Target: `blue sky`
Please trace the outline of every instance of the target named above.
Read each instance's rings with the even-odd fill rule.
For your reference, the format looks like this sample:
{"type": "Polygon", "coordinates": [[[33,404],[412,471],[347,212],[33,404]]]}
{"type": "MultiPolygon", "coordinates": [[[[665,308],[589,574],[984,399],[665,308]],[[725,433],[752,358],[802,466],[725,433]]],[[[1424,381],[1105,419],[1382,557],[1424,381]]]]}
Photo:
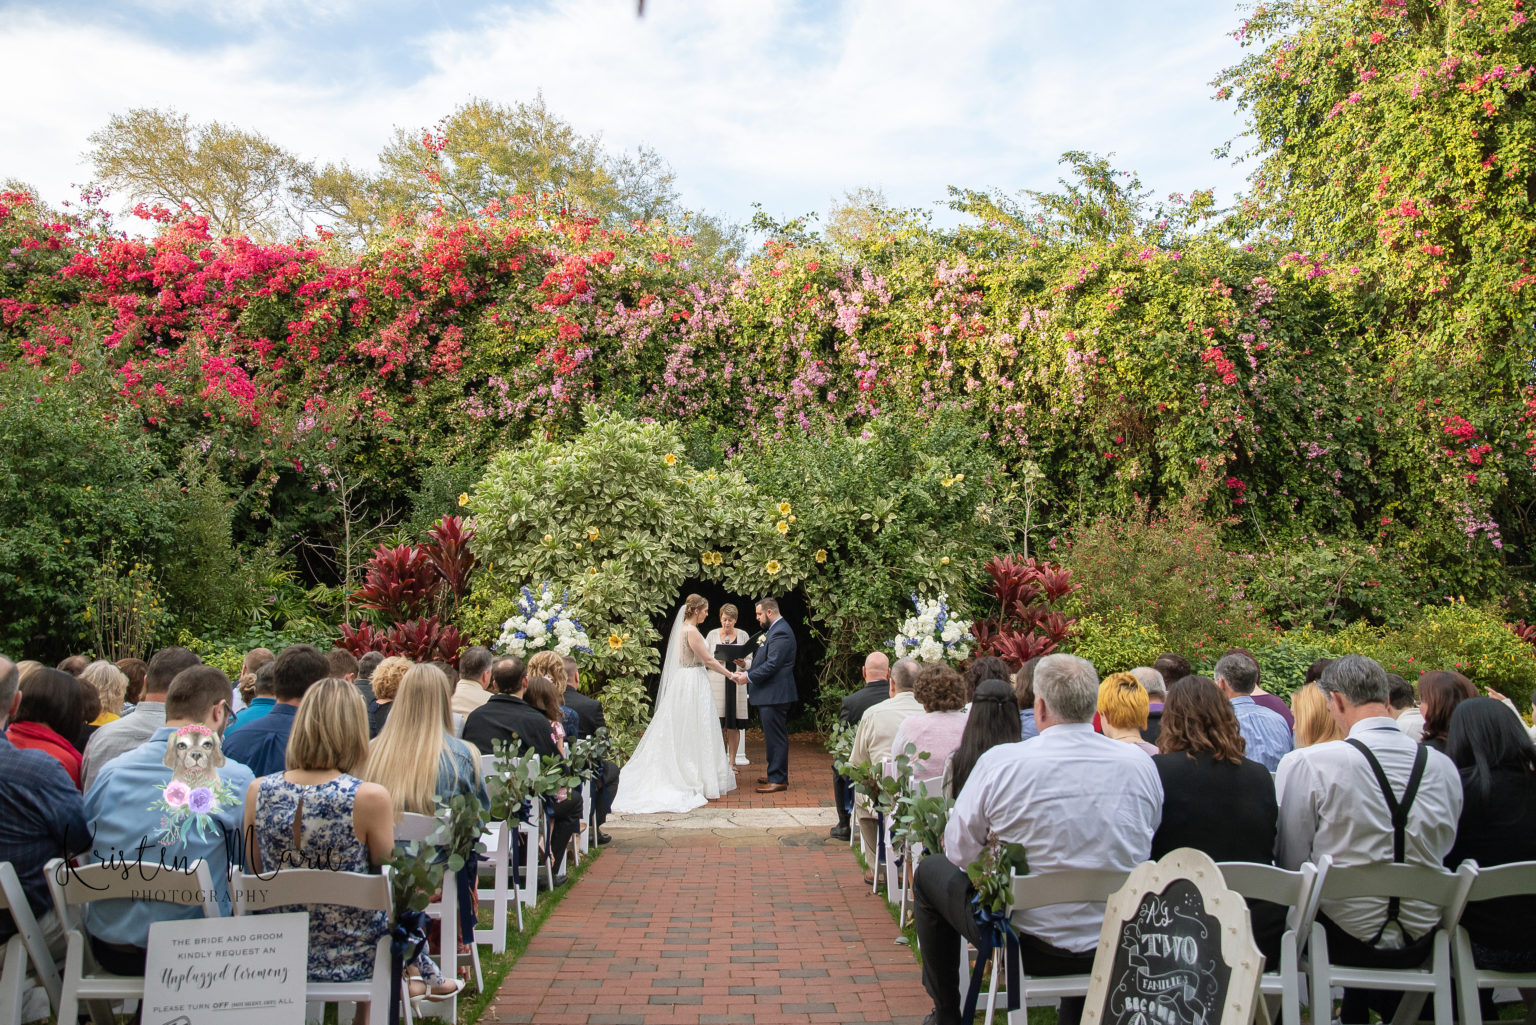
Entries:
{"type": "Polygon", "coordinates": [[[827,208],[844,190],[875,185],[894,205],[932,207],[951,184],[990,189],[1049,188],[1058,176],[1057,156],[1070,148],[1110,154],[1160,195],[1213,186],[1224,203],[1242,186],[1245,168],[1215,160],[1210,152],[1241,129],[1232,107],[1211,99],[1210,78],[1242,54],[1230,35],[1239,18],[1233,0],[1100,0],[1078,4],[1040,0],[647,0],[645,17],[636,18],[634,0],[547,0],[507,3],[384,0],[54,0],[48,3],[1,3],[0,64],[29,88],[0,114],[0,179],[20,178],[57,203],[88,178],[87,136],[113,114],[137,106],[174,107],[198,121],[220,120],[261,132],[309,160],[347,160],[366,169],[395,127],[428,126],[473,95],[509,103],[542,93],[552,110],[618,149],[649,144],[673,165],[686,204],[744,222],[755,200],[778,217],[827,208]]]}

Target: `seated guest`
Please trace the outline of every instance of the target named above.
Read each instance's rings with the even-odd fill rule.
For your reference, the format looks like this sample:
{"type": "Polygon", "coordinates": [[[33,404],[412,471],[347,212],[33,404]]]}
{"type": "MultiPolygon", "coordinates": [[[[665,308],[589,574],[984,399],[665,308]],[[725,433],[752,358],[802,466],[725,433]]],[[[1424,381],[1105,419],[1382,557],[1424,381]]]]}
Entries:
{"type": "Polygon", "coordinates": [[[1039,735],[1039,729],[1035,721],[1033,679],[1034,671],[1041,657],[1036,657],[1026,660],[1014,676],[1015,695],[1020,709],[1021,725],[1021,740],[1028,740],[1039,735]]]}
{"type": "MultiPolygon", "coordinates": [[[[1097,704],[1098,680],[1093,665],[1073,655],[1049,655],[1037,665],[1033,679],[1040,736],[1029,742],[996,746],[978,759],[957,800],[945,832],[945,857],[929,856],[917,868],[914,885],[916,928],[921,948],[923,983],[934,1004],[933,1025],[959,1025],[961,1018],[959,956],[961,935],[976,943],[978,934],[970,902],[974,892],[965,871],[992,838],[1024,846],[1032,876],[1070,869],[1129,870],[1148,857],[1163,805],[1162,787],[1152,760],[1137,750],[1093,732],[1091,722],[1097,704]]],[[[1103,903],[1054,906],[1022,913],[1018,918],[1024,968],[1032,975],[1049,976],[1085,973],[1091,968],[1104,914],[1103,903]]],[[[1058,1020],[1064,1025],[1078,1025],[1084,1000],[1063,999],[1058,1020]]]]}
{"type": "MultiPolygon", "coordinates": [[[[91,840],[81,795],[59,760],[40,750],[28,750],[15,746],[6,738],[5,724],[16,712],[20,702],[18,667],[0,656],[0,861],[9,862],[16,872],[29,905],[56,961],[62,961],[65,950],[65,933],[51,902],[44,867],[54,857],[69,858],[88,849],[91,840]]],[[[9,911],[0,911],[0,946],[16,934],[16,926],[9,911]]]]}
{"type": "Polygon", "coordinates": [[[122,716],[129,714],[142,695],[149,663],[137,658],[124,658],[114,663],[118,669],[122,671],[129,681],[124,696],[124,703],[118,714],[122,716]]]}
{"type": "Polygon", "coordinates": [[[1101,682],[1098,693],[1098,708],[1103,734],[1111,739],[1138,747],[1150,756],[1158,753],[1157,747],[1145,741],[1141,733],[1148,723],[1149,697],[1147,691],[1132,673],[1113,673],[1101,682]]]}
{"type": "Polygon", "coordinates": [[[1136,667],[1129,671],[1147,691],[1149,702],[1147,726],[1141,730],[1142,739],[1155,745],[1160,731],[1160,721],[1167,693],[1167,686],[1161,674],[1151,667],[1136,667]]]}
{"type": "MultiPolygon", "coordinates": [[[[543,651],[532,656],[527,663],[527,670],[530,680],[536,676],[546,677],[554,686],[554,693],[547,696],[556,712],[556,720],[561,724],[560,739],[564,751],[564,741],[568,738],[574,740],[579,732],[579,718],[573,709],[563,703],[566,684],[564,658],[553,651],[543,651]]],[[[537,707],[544,708],[543,694],[534,696],[542,700],[531,700],[537,707]]]]}
{"type": "Polygon", "coordinates": [[[273,682],[275,703],[265,715],[229,738],[225,752],[228,757],[245,765],[256,775],[263,776],[282,771],[289,734],[299,704],[305,692],[313,683],[325,677],[328,668],[325,657],[314,647],[306,644],[296,644],[285,648],[274,661],[273,682]]]}
{"type": "Polygon", "coordinates": [[[188,649],[181,647],[171,647],[155,652],[147,666],[143,692],[133,711],[116,721],[100,727],[91,737],[83,753],[82,766],[82,781],[84,789],[89,790],[102,766],[119,755],[136,749],[153,735],[165,722],[164,703],[167,689],[175,676],[185,669],[200,663],[200,658],[188,649]]]}
{"type": "Polygon", "coordinates": [[[971,702],[977,686],[985,680],[994,679],[1010,681],[1013,674],[1005,660],[992,656],[981,656],[973,660],[964,672],[964,681],[967,705],[971,702]]]}
{"type": "Polygon", "coordinates": [[[1170,688],[1178,681],[1192,674],[1193,670],[1191,665],[1187,658],[1177,653],[1168,652],[1159,656],[1153,663],[1153,668],[1163,676],[1165,683],[1165,688],[1170,688]]]}
{"type": "Polygon", "coordinates": [[[325,655],[327,666],[327,678],[340,679],[350,684],[355,684],[359,670],[359,664],[357,658],[344,648],[334,648],[325,655]]]}
{"type": "Polygon", "coordinates": [[[387,721],[395,694],[404,675],[415,664],[401,656],[392,656],[382,660],[375,669],[371,681],[371,686],[374,696],[374,704],[370,707],[369,714],[371,735],[376,738],[387,721]]]}
{"type": "MultiPolygon", "coordinates": [[[[574,710],[578,715],[579,738],[592,737],[598,730],[607,728],[605,716],[600,702],[581,693],[579,666],[574,658],[566,655],[563,659],[565,678],[564,704],[574,710]]],[[[612,837],[601,831],[616,795],[619,776],[619,767],[611,760],[603,759],[593,780],[593,808],[597,832],[597,842],[605,845],[612,837]]]]}
{"type": "Polygon", "coordinates": [[[962,790],[981,754],[998,745],[1019,742],[1021,729],[1016,697],[1012,685],[1005,679],[991,679],[980,682],[973,692],[970,712],[958,747],[945,766],[944,789],[947,794],[958,795],[962,790]]]}
{"type": "MultiPolygon", "coordinates": [[[[1277,779],[1280,813],[1277,864],[1292,870],[1330,854],[1338,867],[1396,862],[1439,868],[1452,847],[1463,803],[1461,783],[1455,766],[1444,754],[1415,743],[1398,730],[1388,710],[1386,674],[1376,661],[1348,654],[1327,665],[1319,681],[1331,714],[1347,734],[1347,742],[1318,744],[1299,750],[1284,761],[1277,779]],[[1389,807],[1398,802],[1407,804],[1403,846],[1398,850],[1389,807]],[[1418,777],[1418,789],[1410,791],[1410,777],[1418,777]]],[[[1341,965],[1394,968],[1419,966],[1429,956],[1441,909],[1420,901],[1404,900],[1396,904],[1372,897],[1323,901],[1317,918],[1328,936],[1330,960],[1341,965]]],[[[1346,988],[1341,1020],[1349,1025],[1367,1022],[1369,1009],[1390,1020],[1397,1007],[1396,996],[1346,988]]]]}
{"type": "Polygon", "coordinates": [[[1457,706],[1462,702],[1478,696],[1476,689],[1468,678],[1459,673],[1451,671],[1434,671],[1424,673],[1417,679],[1424,725],[1420,742],[1442,753],[1446,751],[1446,739],[1451,718],[1457,706]]]}
{"type": "Polygon", "coordinates": [[[91,660],[85,655],[71,655],[60,661],[57,666],[57,670],[78,678],[91,660]]]}
{"type": "Polygon", "coordinates": [[[915,745],[916,752],[910,768],[914,779],[925,779],[941,774],[944,762],[957,748],[966,723],[964,680],[961,675],[944,663],[926,664],[918,671],[912,693],[923,709],[923,713],[904,720],[897,729],[887,756],[894,758],[905,753],[908,745],[915,745]]]}
{"type": "Polygon", "coordinates": [[[29,674],[21,690],[20,701],[10,719],[7,736],[14,747],[41,751],[59,762],[76,788],[81,787],[81,755],[72,742],[84,724],[84,704],[80,681],[69,673],[55,669],[39,668],[29,674]]]}
{"type": "Polygon", "coordinates": [[[453,694],[452,711],[459,715],[466,716],[489,700],[492,692],[491,675],[492,653],[484,646],[471,646],[460,655],[458,671],[459,677],[453,694]]]}
{"type": "MultiPolygon", "coordinates": [[[[231,681],[216,667],[195,665],[179,673],[171,683],[163,703],[165,722],[145,743],[105,764],[85,795],[85,813],[93,834],[92,857],[138,863],[146,843],[151,844],[148,864],[177,865],[200,859],[207,862],[221,913],[230,914],[227,849],[237,847],[244,818],[244,799],[254,777],[247,767],[220,754],[217,741],[227,723],[233,694],[231,681]],[[186,812],[179,829],[166,825],[174,810],[187,804],[171,805],[170,786],[174,781],[184,789],[189,774],[205,778],[213,795],[207,812],[186,812]],[[190,741],[189,751],[202,753],[211,739],[211,756],[195,762],[191,755],[177,757],[177,741],[190,741]]],[[[98,964],[113,974],[140,975],[144,970],[149,928],[153,922],[203,917],[201,905],[184,906],[154,900],[124,900],[97,901],[87,908],[85,923],[98,964]]]]}
{"type": "Polygon", "coordinates": [[[479,751],[472,745],[454,737],[444,675],[431,663],[412,666],[402,677],[394,699],[403,715],[391,718],[370,745],[369,757],[362,777],[386,788],[396,822],[403,813],[434,814],[437,798],[446,801],[459,794],[473,794],[483,804],[489,804],[479,768],[479,751]]]}
{"type": "MultiPolygon", "coordinates": [[[[889,697],[890,666],[888,656],[882,652],[872,652],[866,656],[861,672],[864,683],[862,688],[844,697],[840,704],[839,719],[844,725],[856,727],[867,710],[889,697]]],[[[852,783],[834,770],[834,803],[839,823],[831,828],[829,835],[832,839],[849,840],[851,832],[852,783]]]]}
{"type": "Polygon", "coordinates": [[[1416,741],[1422,741],[1424,726],[1424,716],[1418,708],[1414,686],[1404,678],[1396,674],[1389,674],[1387,676],[1389,687],[1389,707],[1399,729],[1416,741]]]}
{"type": "MultiPolygon", "coordinates": [[[[492,753],[496,741],[539,755],[543,759],[560,757],[549,719],[526,700],[527,684],[526,668],[519,659],[508,657],[496,661],[492,668],[492,678],[499,692],[467,717],[464,728],[464,740],[481,751],[492,753]]],[[[552,816],[551,849],[562,860],[572,836],[577,832],[581,815],[580,796],[559,802],[552,816]]],[[[557,874],[552,883],[556,886],[563,885],[565,876],[557,874]]]]}
{"type": "Polygon", "coordinates": [[[359,659],[358,674],[355,683],[357,689],[371,712],[375,699],[372,687],[372,678],[374,672],[386,657],[380,652],[370,650],[359,659]]]}
{"type": "MultiPolygon", "coordinates": [[[[1448,756],[1459,769],[1464,798],[1454,843],[1444,861],[1452,870],[1468,859],[1483,867],[1536,860],[1536,750],[1520,723],[1493,699],[1478,697],[1461,702],[1452,714],[1446,742],[1448,756]]],[[[1468,931],[1477,968],[1507,972],[1536,972],[1536,936],[1530,925],[1536,918],[1536,896],[1520,896],[1467,904],[1460,921],[1468,931]]]]}
{"type": "Polygon", "coordinates": [[[237,712],[243,711],[244,705],[248,705],[254,695],[255,679],[262,666],[271,664],[275,658],[274,652],[264,647],[258,647],[248,651],[242,659],[239,677],[236,681],[237,712]]]}
{"type": "MultiPolygon", "coordinates": [[[[284,772],[256,779],[246,793],[244,830],[255,844],[247,853],[252,872],[277,872],[284,868],[318,868],[350,872],[372,872],[391,856],[395,840],[390,794],[381,786],[356,777],[369,755],[366,710],[352,682],[329,677],[314,684],[300,701],[289,736],[284,772]]],[[[389,929],[388,914],[324,905],[263,908],[263,913],[309,912],[308,978],[313,981],[346,982],[371,978],[377,939],[389,929]]],[[[462,987],[445,979],[423,949],[412,964],[412,995],[423,995],[450,996],[462,987]]]]}
{"type": "Polygon", "coordinates": [[[90,724],[102,715],[102,707],[99,693],[94,686],[81,677],[77,677],[76,682],[80,698],[82,721],[71,744],[77,753],[82,752],[90,736],[95,732],[96,727],[90,724]]]}
{"type": "Polygon", "coordinates": [[[89,664],[79,678],[94,689],[99,699],[100,709],[97,715],[86,723],[94,729],[121,718],[121,709],[124,705],[129,679],[115,664],[105,660],[99,660],[89,664]]]}
{"type": "Polygon", "coordinates": [[[1268,771],[1275,771],[1282,757],[1293,749],[1294,743],[1290,726],[1279,714],[1256,703],[1253,696],[1259,673],[1256,661],[1245,654],[1233,653],[1222,657],[1215,666],[1215,681],[1218,687],[1230,700],[1246,745],[1246,757],[1263,764],[1268,771]]]}
{"type": "MultiPolygon", "coordinates": [[[[870,764],[877,768],[888,756],[899,727],[907,718],[922,713],[923,709],[913,694],[913,689],[920,666],[915,660],[904,658],[892,665],[888,699],[869,707],[860,719],[849,755],[850,765],[870,764]]],[[[875,813],[863,798],[856,799],[855,818],[861,832],[864,851],[875,851],[878,840],[878,831],[875,813]]],[[[868,876],[865,880],[872,882],[874,877],[868,876]]]]}
{"type": "Polygon", "coordinates": [[[1288,730],[1294,731],[1294,723],[1291,712],[1285,700],[1263,690],[1261,673],[1257,658],[1247,648],[1231,648],[1224,655],[1238,654],[1247,657],[1255,666],[1255,686],[1252,696],[1256,704],[1274,711],[1285,720],[1288,730]]]}
{"type": "Polygon", "coordinates": [[[240,729],[248,727],[261,719],[271,712],[276,703],[275,692],[275,661],[269,661],[260,665],[254,672],[254,682],[251,688],[251,695],[247,707],[240,712],[235,722],[231,723],[226,730],[226,737],[230,736],[240,729]]]}
{"type": "MultiPolygon", "coordinates": [[[[1244,742],[1231,706],[1212,682],[1201,679],[1181,682],[1166,701],[1158,754],[1153,760],[1162,782],[1164,796],[1161,821],[1152,843],[1151,858],[1156,859],[1179,847],[1195,847],[1219,862],[1232,861],[1272,864],[1277,829],[1278,809],[1272,777],[1261,765],[1244,757],[1244,742]]],[[[1285,928],[1285,909],[1267,902],[1250,902],[1255,940],[1269,965],[1278,965],[1280,940],[1285,928]]]]}
{"type": "Polygon", "coordinates": [[[1344,734],[1328,710],[1327,699],[1316,681],[1304,685],[1292,694],[1292,708],[1296,725],[1295,748],[1299,749],[1343,738],[1344,734]]]}

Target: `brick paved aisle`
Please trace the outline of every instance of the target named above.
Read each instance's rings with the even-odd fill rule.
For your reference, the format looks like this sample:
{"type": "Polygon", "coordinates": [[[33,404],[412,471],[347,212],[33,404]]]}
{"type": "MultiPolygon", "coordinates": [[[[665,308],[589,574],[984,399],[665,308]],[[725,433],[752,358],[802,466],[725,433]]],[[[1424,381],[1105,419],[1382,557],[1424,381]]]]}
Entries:
{"type": "Polygon", "coordinates": [[[882,900],[861,883],[858,863],[846,845],[826,839],[830,809],[783,809],[776,819],[766,809],[744,813],[753,826],[732,823],[733,809],[718,808],[687,825],[645,817],[610,822],[615,839],[540,930],[481,1020],[489,1025],[786,1025],[790,1023],[884,1023],[919,1025],[929,1009],[912,951],[895,942],[900,935],[882,900]]]}

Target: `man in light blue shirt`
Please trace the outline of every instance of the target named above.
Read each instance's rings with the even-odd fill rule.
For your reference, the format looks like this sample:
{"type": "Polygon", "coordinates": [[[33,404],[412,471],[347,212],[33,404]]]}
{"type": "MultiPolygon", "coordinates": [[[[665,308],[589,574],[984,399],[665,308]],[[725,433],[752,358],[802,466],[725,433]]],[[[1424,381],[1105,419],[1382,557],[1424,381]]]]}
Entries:
{"type": "MultiPolygon", "coordinates": [[[[226,915],[231,909],[227,885],[228,849],[238,850],[246,790],[255,777],[245,765],[224,759],[217,744],[229,719],[232,688],[229,679],[217,668],[198,665],[180,672],[171,683],[165,702],[166,722],[143,745],[106,763],[85,796],[85,813],[94,837],[88,860],[148,868],[173,867],[199,859],[207,861],[217,901],[226,915]]],[[[202,908],[144,899],[99,901],[89,906],[84,920],[98,962],[107,970],[122,974],[143,974],[150,924],[159,921],[202,917],[202,908]]],[[[160,876],[146,890],[182,884],[160,876]]]]}
{"type": "Polygon", "coordinates": [[[246,708],[239,710],[234,722],[229,725],[224,733],[226,741],[239,730],[253,724],[272,711],[276,702],[274,691],[274,679],[275,663],[270,661],[265,663],[255,670],[255,681],[252,701],[246,708]]]}
{"type": "Polygon", "coordinates": [[[1262,764],[1271,772],[1276,771],[1281,758],[1294,748],[1292,732],[1284,718],[1277,713],[1256,703],[1252,696],[1258,681],[1259,669],[1253,659],[1241,653],[1233,652],[1223,656],[1214,669],[1216,686],[1229,698],[1238,723],[1239,730],[1245,741],[1245,757],[1262,764]]]}

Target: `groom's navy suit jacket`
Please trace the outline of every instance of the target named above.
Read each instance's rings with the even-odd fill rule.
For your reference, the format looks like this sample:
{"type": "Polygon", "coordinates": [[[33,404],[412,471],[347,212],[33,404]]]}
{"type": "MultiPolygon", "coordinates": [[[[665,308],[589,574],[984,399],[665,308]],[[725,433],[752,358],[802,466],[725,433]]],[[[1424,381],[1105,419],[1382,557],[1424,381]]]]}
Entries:
{"type": "Polygon", "coordinates": [[[797,644],[793,631],[781,616],[768,627],[764,639],[753,656],[753,663],[748,672],[750,702],[756,706],[787,705],[796,702],[798,698],[793,672],[797,649],[797,644]]]}

